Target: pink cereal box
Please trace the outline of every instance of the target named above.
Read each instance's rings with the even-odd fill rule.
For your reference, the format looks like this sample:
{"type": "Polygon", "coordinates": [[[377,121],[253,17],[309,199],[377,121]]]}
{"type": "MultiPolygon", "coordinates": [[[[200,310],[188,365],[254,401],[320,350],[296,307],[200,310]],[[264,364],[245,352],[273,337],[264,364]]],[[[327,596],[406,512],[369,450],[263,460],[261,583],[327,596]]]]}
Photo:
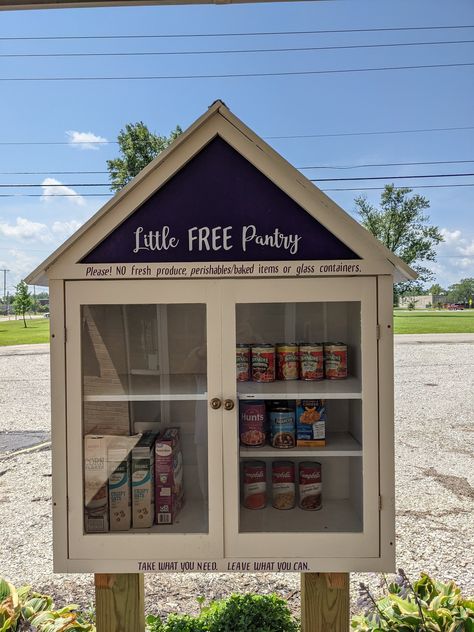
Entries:
{"type": "Polygon", "coordinates": [[[155,486],[156,494],[155,499],[156,521],[157,525],[168,525],[174,523],[184,501],[183,474],[183,462],[179,428],[167,428],[157,439],[155,445],[155,486]]]}

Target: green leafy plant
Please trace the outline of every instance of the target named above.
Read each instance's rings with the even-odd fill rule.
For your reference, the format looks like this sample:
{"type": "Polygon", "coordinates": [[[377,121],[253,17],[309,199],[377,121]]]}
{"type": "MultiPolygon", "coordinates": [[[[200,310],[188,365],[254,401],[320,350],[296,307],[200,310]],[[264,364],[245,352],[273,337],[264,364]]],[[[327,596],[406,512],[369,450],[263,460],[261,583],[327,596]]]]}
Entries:
{"type": "Polygon", "coordinates": [[[170,615],[164,624],[159,618],[151,615],[147,617],[147,624],[149,632],[298,632],[299,626],[297,622],[293,617],[285,601],[276,595],[234,594],[228,598],[212,602],[205,606],[202,598],[198,599],[200,607],[200,613],[195,617],[187,615],[170,615]]]}
{"type": "Polygon", "coordinates": [[[422,573],[419,580],[412,584],[403,570],[399,569],[398,574],[392,583],[386,583],[387,594],[377,600],[365,584],[360,583],[358,605],[364,610],[363,614],[353,617],[351,627],[359,632],[382,632],[386,631],[413,632],[474,632],[474,600],[462,598],[460,588],[452,581],[446,584],[437,581],[422,573]]]}

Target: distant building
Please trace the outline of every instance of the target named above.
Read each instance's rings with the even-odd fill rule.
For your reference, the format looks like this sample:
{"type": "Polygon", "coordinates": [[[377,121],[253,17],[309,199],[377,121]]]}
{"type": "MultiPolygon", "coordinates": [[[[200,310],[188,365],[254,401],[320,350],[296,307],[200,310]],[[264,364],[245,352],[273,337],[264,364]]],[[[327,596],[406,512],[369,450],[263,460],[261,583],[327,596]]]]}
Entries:
{"type": "Polygon", "coordinates": [[[429,295],[407,296],[400,297],[399,302],[399,307],[406,308],[408,307],[410,303],[414,303],[415,309],[423,309],[431,307],[436,307],[440,303],[444,305],[446,302],[446,295],[427,294],[429,295]]]}

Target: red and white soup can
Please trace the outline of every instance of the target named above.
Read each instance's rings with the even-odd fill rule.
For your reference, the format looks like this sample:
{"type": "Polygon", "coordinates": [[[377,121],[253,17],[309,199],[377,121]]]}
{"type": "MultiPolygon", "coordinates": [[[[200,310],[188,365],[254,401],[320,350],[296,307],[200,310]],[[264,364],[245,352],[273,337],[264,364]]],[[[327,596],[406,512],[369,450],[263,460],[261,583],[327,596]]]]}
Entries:
{"type": "Polygon", "coordinates": [[[299,505],[301,509],[311,511],[319,510],[322,506],[322,487],[321,464],[318,462],[302,462],[299,466],[299,505]]]}
{"type": "Polygon", "coordinates": [[[286,510],[294,508],[296,499],[295,488],[295,466],[293,462],[289,461],[276,461],[272,463],[272,506],[279,510],[286,510]]]}
{"type": "Polygon", "coordinates": [[[273,382],[275,379],[275,346],[271,344],[264,344],[260,345],[254,345],[251,350],[252,376],[253,381],[260,382],[273,382]]]}
{"type": "Polygon", "coordinates": [[[250,344],[237,344],[236,349],[236,375],[237,381],[241,382],[245,382],[250,380],[250,371],[251,359],[250,344]]]}
{"type": "Polygon", "coordinates": [[[298,345],[295,343],[284,343],[280,344],[277,344],[276,349],[277,371],[277,380],[297,380],[299,376],[298,345]]]}
{"type": "Polygon", "coordinates": [[[257,461],[243,462],[243,501],[244,507],[254,510],[259,509],[263,509],[266,505],[267,500],[266,495],[266,466],[264,462],[257,461]]]}
{"type": "Polygon", "coordinates": [[[299,345],[300,375],[300,379],[307,381],[313,381],[322,380],[324,377],[324,351],[323,344],[319,343],[304,343],[299,345]]]}
{"type": "Polygon", "coordinates": [[[343,343],[338,342],[334,343],[324,343],[324,369],[326,378],[335,380],[347,378],[348,373],[347,366],[347,361],[348,357],[347,352],[347,345],[343,343]]]}

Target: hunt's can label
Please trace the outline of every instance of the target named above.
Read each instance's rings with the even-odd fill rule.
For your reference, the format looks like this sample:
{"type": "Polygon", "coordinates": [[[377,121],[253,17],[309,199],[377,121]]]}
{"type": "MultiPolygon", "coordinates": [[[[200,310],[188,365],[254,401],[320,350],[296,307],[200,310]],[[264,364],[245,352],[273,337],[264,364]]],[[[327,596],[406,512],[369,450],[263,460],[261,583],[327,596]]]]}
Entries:
{"type": "Polygon", "coordinates": [[[256,461],[244,462],[243,467],[243,502],[245,508],[252,509],[263,509],[266,505],[266,466],[264,462],[256,461]]]}
{"type": "Polygon", "coordinates": [[[257,382],[273,382],[275,379],[275,346],[271,344],[254,345],[251,350],[252,375],[252,379],[257,382]]]}
{"type": "Polygon", "coordinates": [[[265,444],[266,434],[266,407],[263,401],[258,400],[250,402],[240,401],[240,441],[242,445],[253,447],[261,446],[265,444]]]}
{"type": "Polygon", "coordinates": [[[236,349],[236,373],[237,381],[241,382],[245,382],[250,380],[250,345],[246,344],[237,344],[236,349]]]}
{"type": "Polygon", "coordinates": [[[298,345],[295,343],[284,343],[276,345],[277,375],[277,380],[297,380],[299,376],[298,345]]]}
{"type": "Polygon", "coordinates": [[[301,509],[311,511],[319,510],[322,506],[322,488],[321,465],[319,462],[301,462],[299,468],[299,505],[301,509]]]}
{"type": "Polygon", "coordinates": [[[299,345],[300,375],[301,380],[312,381],[322,380],[324,377],[324,353],[323,344],[317,343],[305,343],[299,345]]]}
{"type": "Polygon", "coordinates": [[[324,343],[324,362],[325,378],[334,380],[347,378],[348,373],[347,370],[347,345],[343,343],[338,342],[334,343],[324,343]]]}
{"type": "Polygon", "coordinates": [[[280,461],[272,462],[272,506],[277,509],[281,510],[294,509],[296,496],[295,491],[295,466],[293,462],[280,461]]]}

